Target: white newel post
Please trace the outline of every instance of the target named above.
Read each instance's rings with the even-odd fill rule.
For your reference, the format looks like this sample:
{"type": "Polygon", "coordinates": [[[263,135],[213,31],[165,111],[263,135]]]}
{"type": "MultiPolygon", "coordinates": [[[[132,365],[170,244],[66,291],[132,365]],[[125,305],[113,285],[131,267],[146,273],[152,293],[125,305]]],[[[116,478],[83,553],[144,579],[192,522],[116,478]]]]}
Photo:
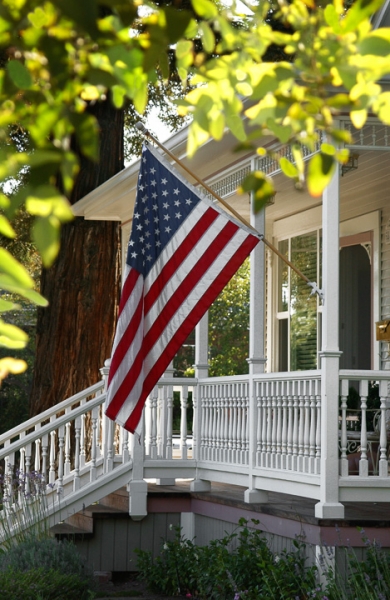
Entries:
{"type": "MultiPolygon", "coordinates": [[[[256,463],[258,421],[257,404],[253,375],[263,373],[266,361],[264,344],[265,336],[265,250],[263,242],[259,242],[250,255],[250,312],[249,335],[249,356],[248,360],[249,368],[249,429],[249,477],[248,488],[245,492],[245,502],[268,503],[268,492],[255,489],[253,470],[256,463]]],[[[265,235],[265,208],[255,215],[252,198],[251,224],[259,233],[265,235]]]]}
{"type": "Polygon", "coordinates": [[[139,434],[130,434],[130,452],[132,457],[133,465],[130,481],[128,485],[129,493],[129,514],[133,520],[137,521],[143,519],[147,514],[147,483],[144,479],[144,412],[138,426],[139,434]]]}
{"type": "Polygon", "coordinates": [[[322,285],[325,297],[322,315],[322,349],[320,353],[321,361],[321,479],[320,502],[315,505],[315,517],[320,518],[344,518],[344,507],[339,501],[339,466],[338,445],[339,389],[339,360],[340,356],[339,345],[339,197],[340,171],[338,167],[332,181],[323,193],[323,272],[322,285]]]}
{"type": "MultiPolygon", "coordinates": [[[[208,376],[208,311],[196,326],[195,333],[195,377],[198,381],[208,376]]],[[[193,395],[194,422],[193,425],[193,456],[198,464],[201,456],[201,437],[202,423],[201,421],[202,409],[200,397],[200,384],[194,386],[193,395]]],[[[191,483],[190,487],[191,491],[209,491],[211,487],[210,481],[201,480],[196,475],[196,479],[191,483]]]]}

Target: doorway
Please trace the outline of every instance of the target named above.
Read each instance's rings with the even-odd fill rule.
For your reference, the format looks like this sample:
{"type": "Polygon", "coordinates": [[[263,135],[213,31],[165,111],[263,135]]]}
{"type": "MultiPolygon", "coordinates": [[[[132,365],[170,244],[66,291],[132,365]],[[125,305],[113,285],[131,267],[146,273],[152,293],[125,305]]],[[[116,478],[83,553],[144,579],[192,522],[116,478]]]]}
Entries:
{"type": "Polygon", "coordinates": [[[340,303],[339,326],[339,342],[342,353],[340,360],[340,369],[368,370],[372,368],[372,259],[372,231],[340,239],[340,303]]]}

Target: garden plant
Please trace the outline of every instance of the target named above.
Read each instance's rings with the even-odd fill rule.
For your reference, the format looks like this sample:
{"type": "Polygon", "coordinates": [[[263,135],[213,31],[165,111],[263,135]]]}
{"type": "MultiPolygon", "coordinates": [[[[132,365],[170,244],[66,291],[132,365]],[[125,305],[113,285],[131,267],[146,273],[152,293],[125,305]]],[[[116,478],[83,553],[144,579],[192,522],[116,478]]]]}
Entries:
{"type": "Polygon", "coordinates": [[[242,518],[236,531],[219,540],[211,541],[208,546],[198,546],[183,536],[180,527],[175,527],[173,540],[164,540],[160,555],[153,559],[150,552],[137,550],[139,576],[148,583],[151,589],[165,595],[175,595],[202,600],[385,600],[390,599],[390,555],[380,548],[378,544],[367,539],[362,529],[362,535],[366,550],[364,561],[360,561],[352,548],[338,548],[344,560],[345,570],[331,568],[334,550],[324,546],[318,565],[309,565],[307,561],[306,545],[298,538],[293,541],[293,549],[276,554],[272,550],[263,532],[253,527],[260,525],[258,520],[247,521],[242,518]]]}

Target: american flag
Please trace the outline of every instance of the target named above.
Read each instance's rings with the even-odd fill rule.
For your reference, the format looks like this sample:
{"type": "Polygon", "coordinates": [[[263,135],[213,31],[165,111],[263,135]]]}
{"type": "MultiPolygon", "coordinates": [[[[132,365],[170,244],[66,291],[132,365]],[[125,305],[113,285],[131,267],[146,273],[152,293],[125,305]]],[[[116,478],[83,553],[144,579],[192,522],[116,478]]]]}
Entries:
{"type": "Polygon", "coordinates": [[[136,201],[129,244],[117,326],[111,359],[105,408],[106,415],[134,433],[139,422],[146,399],[192,330],[257,243],[260,238],[205,197],[200,196],[199,192],[165,161],[161,154],[151,146],[144,145],[136,201]]]}

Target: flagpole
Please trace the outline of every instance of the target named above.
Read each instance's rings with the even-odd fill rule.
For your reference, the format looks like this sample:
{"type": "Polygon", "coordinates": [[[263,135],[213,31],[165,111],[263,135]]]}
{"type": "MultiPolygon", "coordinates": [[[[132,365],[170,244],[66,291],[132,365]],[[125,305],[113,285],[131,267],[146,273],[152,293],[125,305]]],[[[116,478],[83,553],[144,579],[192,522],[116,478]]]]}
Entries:
{"type": "Polygon", "coordinates": [[[220,203],[241,222],[257,234],[262,242],[267,246],[296,273],[302,279],[312,288],[311,294],[318,293],[319,297],[323,300],[323,294],[322,290],[318,288],[317,284],[312,282],[294,265],[270,242],[261,234],[244,218],[231,206],[224,200],[210,187],[194,173],[177,157],[172,153],[149,132],[141,122],[137,122],[135,126],[142,133],[149,138],[159,147],[173,160],[178,164],[192,177],[201,185],[220,203]]]}
{"type": "Polygon", "coordinates": [[[214,191],[211,187],[210,187],[194,173],[178,158],[173,154],[162,144],[146,129],[142,123],[138,122],[136,125],[137,129],[147,136],[156,144],[172,159],[178,164],[189,174],[201,185],[219,202],[241,222],[246,226],[255,232],[259,235],[262,235],[243,217],[231,206],[217,194],[214,191]]]}

